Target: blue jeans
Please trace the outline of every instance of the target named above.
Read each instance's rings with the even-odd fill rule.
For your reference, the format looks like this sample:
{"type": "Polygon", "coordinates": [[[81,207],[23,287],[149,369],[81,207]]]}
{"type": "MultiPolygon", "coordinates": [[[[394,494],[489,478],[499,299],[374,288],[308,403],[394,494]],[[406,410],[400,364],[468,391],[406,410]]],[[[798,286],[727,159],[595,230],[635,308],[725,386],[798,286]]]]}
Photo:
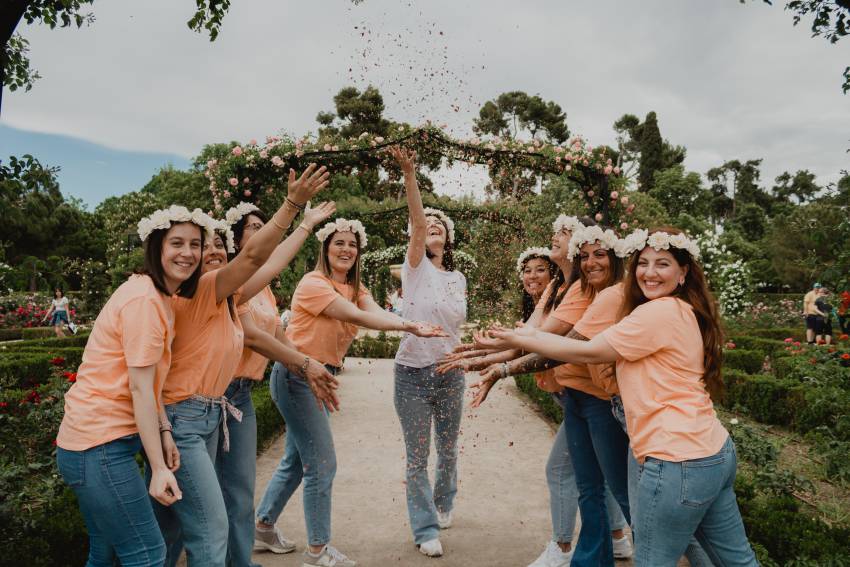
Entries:
{"type": "Polygon", "coordinates": [[[62,310],[63,311],[54,311],[54,312],[51,318],[51,326],[55,326],[60,325],[63,323],[67,325],[69,321],[68,315],[66,311],[62,310]]]}
{"type": "MultiPolygon", "coordinates": [[[[638,485],[640,473],[640,466],[637,461],[631,448],[629,446],[628,457],[628,489],[630,510],[633,520],[637,517],[637,503],[638,485]]],[[[696,538],[692,537],[684,553],[691,567],[713,567],[713,563],[700,545],[696,538]]],[[[625,432],[627,431],[624,408],[620,396],[614,395],[611,401],[613,414],[625,432]]]]}
{"type": "MultiPolygon", "coordinates": [[[[276,522],[286,504],[303,480],[304,485],[303,496],[305,521],[309,545],[322,546],[331,540],[331,508],[332,486],[336,471],[336,456],[329,416],[326,410],[318,407],[316,399],[305,380],[292,373],[283,364],[275,363],[271,375],[270,385],[271,395],[286,423],[285,453],[267,486],[257,512],[257,517],[261,522],[272,524],[276,522]]],[[[327,367],[335,375],[338,369],[327,367]]]]}
{"type": "Polygon", "coordinates": [[[228,517],[214,464],[216,460],[222,409],[220,405],[207,401],[189,398],[183,401],[165,406],[166,413],[173,427],[173,437],[180,453],[181,467],[174,473],[183,498],[167,508],[154,501],[154,508],[167,548],[166,566],[174,566],[185,546],[188,566],[225,567],[228,538],[228,517]]]}
{"type": "Polygon", "coordinates": [[[730,437],[718,453],[709,457],[674,463],[647,456],[640,472],[637,500],[635,566],[674,567],[694,535],[714,564],[725,566],[758,566],[757,561],[747,539],[733,487],[736,473],[737,462],[734,444],[730,437]]]}
{"type": "Polygon", "coordinates": [[[227,562],[228,567],[254,567],[258,565],[251,561],[254,537],[254,499],[257,447],[257,423],[251,393],[255,381],[248,379],[235,379],[225,392],[225,397],[238,409],[242,412],[242,421],[237,421],[230,413],[226,416],[230,440],[230,451],[224,452],[223,447],[224,437],[221,431],[217,450],[216,469],[227,512],[229,527],[227,562]]]}
{"type": "Polygon", "coordinates": [[[436,365],[418,368],[395,364],[395,378],[394,401],[401,425],[406,446],[406,492],[409,517],[415,543],[420,544],[438,537],[439,529],[437,512],[451,512],[457,489],[457,466],[458,444],[465,379],[462,371],[456,370],[441,375],[436,373],[436,365]],[[428,460],[430,448],[432,422],[437,456],[435,483],[432,489],[428,476],[428,460]]]}
{"type": "Polygon", "coordinates": [[[112,567],[116,557],[124,567],[161,567],[165,558],[165,545],[154,516],[145,482],[135,458],[142,448],[140,437],[136,434],[122,438],[82,451],[73,451],[57,448],[57,466],[64,480],[75,493],[89,534],[90,548],[86,567],[112,567]]]}
{"type": "MultiPolygon", "coordinates": [[[[546,466],[546,475],[550,499],[550,508],[553,530],[552,540],[559,543],[570,543],[573,537],[578,507],[578,491],[575,480],[575,474],[569,452],[564,423],[562,422],[556,434],[546,466]]],[[[618,504],[606,485],[606,505],[611,531],[623,529],[627,525],[618,504]]],[[[562,395],[553,393],[552,397],[563,407],[562,395]]]]}
{"type": "Polygon", "coordinates": [[[571,565],[575,567],[607,565],[614,565],[613,548],[610,535],[611,530],[605,508],[605,487],[606,481],[626,518],[630,521],[627,482],[627,468],[628,438],[612,414],[610,401],[567,387],[564,392],[564,420],[570,453],[573,458],[582,522],[579,540],[576,546],[571,565]]]}

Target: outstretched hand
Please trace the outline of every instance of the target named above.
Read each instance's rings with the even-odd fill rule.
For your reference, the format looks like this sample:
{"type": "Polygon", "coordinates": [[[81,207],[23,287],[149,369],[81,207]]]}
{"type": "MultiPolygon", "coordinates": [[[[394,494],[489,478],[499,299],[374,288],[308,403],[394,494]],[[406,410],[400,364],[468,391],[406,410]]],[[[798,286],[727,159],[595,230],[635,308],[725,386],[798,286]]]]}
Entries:
{"type": "Polygon", "coordinates": [[[486,401],[488,394],[495,384],[501,377],[500,365],[492,365],[480,373],[480,380],[469,387],[473,390],[473,400],[470,405],[473,408],[478,408],[486,401]]]}
{"type": "Polygon", "coordinates": [[[396,162],[405,174],[411,174],[415,172],[416,164],[415,166],[416,153],[414,150],[401,147],[401,146],[396,145],[390,147],[389,150],[390,155],[394,158],[396,162]]]}
{"type": "Polygon", "coordinates": [[[449,335],[445,332],[441,326],[425,322],[409,322],[405,324],[405,331],[409,332],[419,337],[427,338],[440,337],[448,337],[449,335]]]}
{"type": "Polygon", "coordinates": [[[288,181],[288,191],[287,198],[297,205],[304,205],[316,194],[328,185],[329,181],[329,173],[324,165],[318,169],[316,164],[312,162],[296,180],[296,173],[294,169],[290,169],[288,181]]]}
{"type": "Polygon", "coordinates": [[[336,391],[339,385],[338,381],[320,362],[310,359],[306,367],[303,378],[307,381],[308,385],[316,398],[319,409],[325,408],[330,412],[338,411],[340,407],[340,402],[336,391]]]}
{"type": "Polygon", "coordinates": [[[307,208],[304,213],[304,217],[303,221],[311,230],[317,226],[317,225],[331,217],[336,211],[335,202],[331,201],[329,202],[323,202],[314,208],[307,208]]]}

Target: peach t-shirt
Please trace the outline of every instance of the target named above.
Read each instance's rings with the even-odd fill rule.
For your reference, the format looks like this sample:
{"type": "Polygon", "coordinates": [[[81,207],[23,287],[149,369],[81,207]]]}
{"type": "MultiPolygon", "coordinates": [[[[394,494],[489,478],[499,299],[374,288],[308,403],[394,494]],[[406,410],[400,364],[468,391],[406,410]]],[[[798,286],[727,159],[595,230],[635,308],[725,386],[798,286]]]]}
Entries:
{"type": "MultiPolygon", "coordinates": [[[[231,314],[227,300],[216,303],[216,270],[205,274],[201,277],[194,298],[174,297],[175,323],[175,339],[173,344],[171,367],[163,389],[164,404],[178,403],[196,394],[211,397],[219,397],[224,394],[234,375],[242,354],[243,346],[243,332],[241,323],[235,313],[231,314]]],[[[235,303],[239,295],[234,295],[235,303]]]]}
{"type": "MultiPolygon", "coordinates": [[[[350,301],[354,298],[352,285],[335,282],[318,271],[312,271],[305,275],[297,286],[292,299],[292,316],[286,330],[286,336],[299,351],[324,364],[340,367],[344,356],[357,333],[357,326],[334,319],[323,314],[324,309],[337,298],[342,297],[350,301]]],[[[361,285],[357,303],[369,295],[368,289],[361,285]]]]}
{"type": "MultiPolygon", "coordinates": [[[[568,363],[554,368],[554,378],[560,385],[584,392],[602,399],[611,399],[607,393],[593,383],[588,367],[584,364],[568,363]]],[[[571,285],[560,304],[549,315],[567,324],[575,325],[583,316],[590,303],[589,294],[581,290],[581,283],[579,279],[571,285]]]]}
{"type": "Polygon", "coordinates": [[[65,414],[58,432],[57,445],[65,450],[82,451],[138,432],[129,385],[128,367],[143,367],[156,365],[154,388],[155,398],[159,400],[171,359],[171,348],[174,337],[174,316],[171,299],[158,291],[149,276],[133,275],[114,292],[98,315],[84,351],[76,382],[65,395],[65,414]]]}
{"type": "MultiPolygon", "coordinates": [[[[534,373],[534,377],[539,388],[544,391],[554,393],[560,392],[563,388],[555,379],[555,374],[554,369],[549,369],[534,373]]],[[[554,284],[554,279],[547,286],[537,303],[534,309],[544,311],[546,303],[551,295],[554,284]]],[[[544,314],[542,318],[538,323],[539,328],[548,316],[548,314],[544,314]]]]}
{"type": "MultiPolygon", "coordinates": [[[[618,314],[624,295],[622,283],[617,283],[599,292],[582,317],[574,326],[574,331],[587,338],[591,339],[616,323],[618,314]]],[[[596,386],[612,396],[619,393],[616,378],[601,378],[602,371],[611,365],[608,364],[587,364],[591,379],[596,386]]]]}
{"type": "Polygon", "coordinates": [[[617,363],[618,383],[625,410],[628,431],[636,458],[641,462],[650,457],[676,462],[712,456],[721,450],[729,435],[717,417],[710,397],[701,379],[704,372],[704,347],[698,323],[691,306],[678,298],[666,297],[650,301],[640,306],[616,325],[601,333],[620,357],[617,363]]]}
{"type": "MultiPolygon", "coordinates": [[[[276,299],[270,287],[266,286],[262,291],[248,301],[238,306],[237,312],[241,316],[249,312],[254,323],[259,329],[268,333],[274,337],[276,330],[282,323],[278,315],[276,299]]],[[[255,380],[262,380],[268,362],[267,358],[246,346],[243,350],[240,361],[233,378],[249,378],[255,380]]]]}

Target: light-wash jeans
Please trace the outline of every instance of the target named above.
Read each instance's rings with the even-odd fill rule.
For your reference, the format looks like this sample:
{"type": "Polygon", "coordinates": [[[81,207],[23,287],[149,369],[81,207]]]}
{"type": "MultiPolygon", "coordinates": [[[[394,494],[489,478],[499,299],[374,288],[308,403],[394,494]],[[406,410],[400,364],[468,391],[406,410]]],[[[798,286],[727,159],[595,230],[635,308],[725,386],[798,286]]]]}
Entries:
{"type": "Polygon", "coordinates": [[[609,486],[626,519],[630,519],[628,498],[627,473],[628,438],[612,414],[610,402],[572,388],[565,388],[563,395],[565,411],[564,421],[570,453],[573,460],[582,521],[579,539],[570,564],[574,567],[614,566],[613,549],[607,512],[605,508],[605,484],[609,486]]]}
{"type": "MultiPolygon", "coordinates": [[[[257,512],[257,517],[261,522],[272,524],[276,522],[286,504],[303,480],[303,504],[308,541],[310,545],[319,546],[328,543],[331,538],[331,509],[332,487],[336,471],[336,456],[329,416],[325,409],[319,409],[316,399],[305,380],[289,371],[283,364],[275,363],[271,374],[270,385],[271,395],[286,423],[285,452],[266,488],[257,512]]],[[[335,374],[339,370],[328,366],[328,370],[335,374]]]]}
{"type": "MultiPolygon", "coordinates": [[[[629,503],[633,520],[637,517],[637,502],[638,484],[640,473],[640,467],[630,446],[629,445],[628,458],[628,481],[629,503]]],[[[714,565],[695,537],[692,537],[684,553],[691,567],[712,567],[714,565]]],[[[628,434],[627,429],[624,410],[621,397],[617,395],[613,395],[611,400],[612,410],[614,416],[620,424],[623,430],[628,434]]]]}
{"type": "Polygon", "coordinates": [[[640,470],[637,500],[635,566],[640,567],[675,567],[694,535],[715,565],[743,567],[759,566],[747,538],[734,491],[737,462],[734,444],[730,436],[718,454],[709,457],[674,463],[647,456],[640,470]]]}
{"type": "MultiPolygon", "coordinates": [[[[65,482],[75,493],[89,534],[90,548],[86,567],[112,567],[117,557],[123,567],[160,567],[165,559],[165,544],[154,515],[145,482],[135,459],[142,447],[139,435],[134,434],[82,451],[73,451],[57,448],[57,466],[65,482]]],[[[15,553],[12,548],[6,553],[15,553]]]]}
{"type": "Polygon", "coordinates": [[[228,521],[227,512],[215,468],[222,408],[218,403],[190,398],[183,401],[165,406],[166,413],[173,427],[173,437],[180,454],[180,467],[174,474],[183,497],[167,508],[154,500],[153,505],[166,544],[167,554],[165,565],[174,566],[185,546],[188,567],[224,567],[228,540],[228,521]]]}
{"type": "MultiPolygon", "coordinates": [[[[553,531],[552,541],[560,543],[570,543],[573,538],[578,508],[578,490],[576,486],[574,468],[569,452],[564,423],[562,422],[556,434],[546,466],[546,475],[550,499],[550,508],[553,531]]],[[[617,502],[606,485],[606,505],[611,531],[622,529],[627,525],[617,502]]],[[[563,406],[563,402],[560,394],[552,394],[553,399],[563,406]]]]}
{"type": "Polygon", "coordinates": [[[251,391],[256,381],[245,378],[233,380],[224,394],[230,403],[243,413],[241,422],[235,419],[229,412],[226,416],[230,440],[230,451],[223,451],[224,435],[220,432],[217,452],[216,469],[227,512],[229,527],[227,558],[227,567],[259,567],[251,559],[254,537],[254,497],[256,470],[257,442],[257,428],[256,415],[251,396],[251,391]]]}
{"type": "Polygon", "coordinates": [[[439,530],[437,511],[445,513],[451,511],[457,490],[457,472],[458,438],[460,427],[465,379],[462,371],[456,370],[441,374],[436,373],[436,365],[418,368],[395,364],[395,380],[394,403],[402,428],[406,450],[406,489],[408,512],[415,543],[420,544],[438,537],[439,530]],[[432,422],[437,456],[435,480],[433,490],[428,477],[428,460],[430,449],[432,422]]]}

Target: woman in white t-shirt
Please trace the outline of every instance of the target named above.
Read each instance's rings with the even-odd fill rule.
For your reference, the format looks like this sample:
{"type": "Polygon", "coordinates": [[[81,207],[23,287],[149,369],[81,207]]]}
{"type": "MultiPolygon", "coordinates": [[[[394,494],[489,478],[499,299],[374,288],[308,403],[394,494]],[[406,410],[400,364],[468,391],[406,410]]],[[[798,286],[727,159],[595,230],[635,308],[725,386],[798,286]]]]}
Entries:
{"type": "Polygon", "coordinates": [[[436,372],[437,362],[460,343],[459,327],[466,320],[466,280],[463,274],[455,270],[452,253],[454,242],[454,223],[441,211],[424,208],[416,179],[415,152],[395,147],[389,150],[403,171],[410,219],[410,242],[402,269],[402,288],[404,292],[402,314],[403,318],[429,322],[441,326],[448,336],[424,340],[407,333],[400,344],[395,360],[395,405],[403,430],[407,456],[406,477],[407,505],[415,542],[421,553],[431,557],[443,555],[438,531],[451,526],[453,501],[457,490],[457,469],[458,441],[465,381],[462,369],[442,374],[436,372]],[[437,457],[435,485],[431,488],[427,470],[432,424],[434,428],[437,457]]]}
{"type": "Polygon", "coordinates": [[[70,324],[70,320],[69,301],[60,288],[56,288],[54,292],[54,298],[51,303],[51,307],[45,315],[42,321],[46,321],[50,317],[50,325],[53,326],[57,337],[64,338],[63,326],[70,324]]]}

